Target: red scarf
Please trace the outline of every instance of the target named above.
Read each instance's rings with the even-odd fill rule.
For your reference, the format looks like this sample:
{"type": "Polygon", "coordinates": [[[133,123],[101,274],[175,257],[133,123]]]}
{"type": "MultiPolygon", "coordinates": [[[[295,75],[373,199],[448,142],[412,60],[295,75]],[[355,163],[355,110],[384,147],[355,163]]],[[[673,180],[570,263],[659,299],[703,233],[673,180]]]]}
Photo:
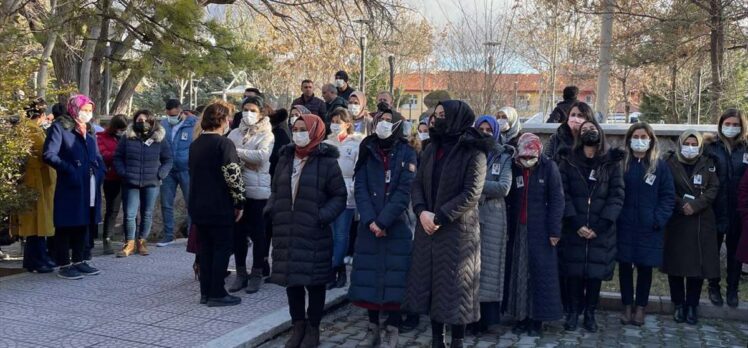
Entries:
{"type": "Polygon", "coordinates": [[[310,114],[305,114],[300,116],[300,117],[304,122],[308,131],[310,140],[309,144],[303,147],[295,146],[295,153],[298,158],[306,158],[324,139],[326,131],[324,121],[316,115],[310,114]]]}

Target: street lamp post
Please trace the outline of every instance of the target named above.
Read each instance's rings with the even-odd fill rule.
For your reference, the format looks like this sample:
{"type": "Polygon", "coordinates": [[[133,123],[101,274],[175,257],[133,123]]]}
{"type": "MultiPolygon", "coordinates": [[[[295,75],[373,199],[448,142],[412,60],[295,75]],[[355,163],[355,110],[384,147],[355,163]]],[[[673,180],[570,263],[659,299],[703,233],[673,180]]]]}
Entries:
{"type": "Polygon", "coordinates": [[[365,32],[366,25],[372,22],[370,19],[358,19],[353,21],[361,25],[360,40],[359,44],[360,44],[361,55],[360,58],[360,69],[359,88],[363,94],[365,91],[365,58],[366,54],[367,42],[365,32]]]}
{"type": "Polygon", "coordinates": [[[491,107],[494,84],[493,81],[494,60],[493,53],[493,48],[499,45],[499,42],[489,41],[482,44],[487,47],[488,54],[487,69],[486,73],[485,90],[485,112],[489,112],[491,107]]]}

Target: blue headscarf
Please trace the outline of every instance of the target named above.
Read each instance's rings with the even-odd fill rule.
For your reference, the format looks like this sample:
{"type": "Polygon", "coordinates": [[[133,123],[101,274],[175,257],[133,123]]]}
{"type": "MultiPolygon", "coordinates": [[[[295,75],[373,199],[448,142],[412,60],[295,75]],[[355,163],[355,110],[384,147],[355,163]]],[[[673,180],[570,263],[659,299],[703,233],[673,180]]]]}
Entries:
{"type": "Polygon", "coordinates": [[[483,115],[478,118],[474,125],[477,130],[482,123],[487,122],[491,128],[492,132],[492,137],[495,142],[494,145],[494,149],[491,150],[488,155],[488,159],[487,163],[491,163],[496,155],[499,155],[495,145],[500,144],[501,131],[498,123],[494,115],[483,115]]]}

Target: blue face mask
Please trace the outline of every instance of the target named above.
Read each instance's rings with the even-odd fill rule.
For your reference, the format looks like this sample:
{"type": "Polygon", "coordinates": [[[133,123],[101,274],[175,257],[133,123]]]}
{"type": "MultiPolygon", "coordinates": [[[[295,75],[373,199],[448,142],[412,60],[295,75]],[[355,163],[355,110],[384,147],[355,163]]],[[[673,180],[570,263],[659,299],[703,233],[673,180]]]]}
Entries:
{"type": "Polygon", "coordinates": [[[178,116],[167,116],[168,123],[172,126],[176,125],[180,123],[180,117],[178,116]]]}

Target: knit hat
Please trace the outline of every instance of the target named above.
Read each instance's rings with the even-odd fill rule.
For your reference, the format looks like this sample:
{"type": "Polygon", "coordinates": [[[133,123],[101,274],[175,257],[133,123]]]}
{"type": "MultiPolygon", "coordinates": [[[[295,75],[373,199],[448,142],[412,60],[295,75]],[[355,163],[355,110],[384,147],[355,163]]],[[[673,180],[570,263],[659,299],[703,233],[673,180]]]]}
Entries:
{"type": "Polygon", "coordinates": [[[542,152],[543,145],[540,139],[537,135],[530,133],[525,133],[521,135],[518,141],[518,150],[517,157],[539,157],[542,152]]]}

